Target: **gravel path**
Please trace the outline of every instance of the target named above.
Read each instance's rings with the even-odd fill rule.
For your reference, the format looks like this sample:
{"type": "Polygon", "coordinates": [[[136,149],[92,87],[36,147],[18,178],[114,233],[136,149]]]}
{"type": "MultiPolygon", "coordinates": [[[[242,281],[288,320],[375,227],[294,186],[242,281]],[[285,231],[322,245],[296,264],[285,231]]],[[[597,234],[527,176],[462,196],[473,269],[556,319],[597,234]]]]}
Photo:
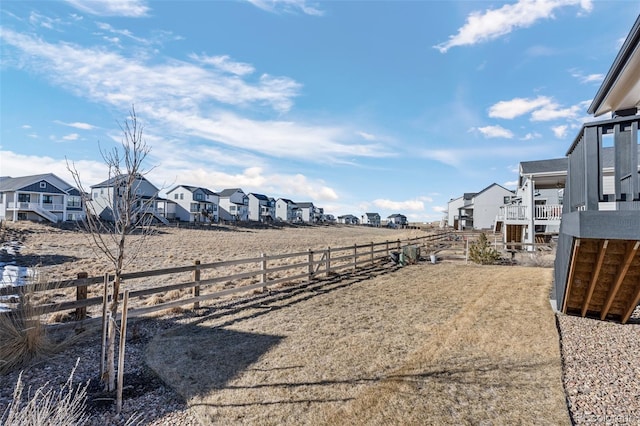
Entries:
{"type": "Polygon", "coordinates": [[[571,417],[575,425],[605,424],[610,425],[640,425],[640,308],[635,311],[630,322],[624,325],[592,319],[558,314],[558,325],[561,337],[561,350],[563,358],[564,385],[571,417]]]}

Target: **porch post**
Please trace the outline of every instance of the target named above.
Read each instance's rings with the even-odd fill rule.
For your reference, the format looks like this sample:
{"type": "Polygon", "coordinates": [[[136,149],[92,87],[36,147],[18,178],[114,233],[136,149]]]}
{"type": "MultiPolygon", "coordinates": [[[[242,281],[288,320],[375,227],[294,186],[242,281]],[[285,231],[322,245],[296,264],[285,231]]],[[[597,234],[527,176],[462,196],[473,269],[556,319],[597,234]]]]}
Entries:
{"type": "MultiPolygon", "coordinates": [[[[535,199],[535,181],[529,176],[527,189],[526,193],[528,201],[529,206],[528,211],[528,230],[527,237],[525,242],[531,244],[535,244],[535,218],[536,214],[535,199]]],[[[526,250],[529,251],[533,250],[533,245],[529,245],[531,246],[527,246],[526,250]]]]}

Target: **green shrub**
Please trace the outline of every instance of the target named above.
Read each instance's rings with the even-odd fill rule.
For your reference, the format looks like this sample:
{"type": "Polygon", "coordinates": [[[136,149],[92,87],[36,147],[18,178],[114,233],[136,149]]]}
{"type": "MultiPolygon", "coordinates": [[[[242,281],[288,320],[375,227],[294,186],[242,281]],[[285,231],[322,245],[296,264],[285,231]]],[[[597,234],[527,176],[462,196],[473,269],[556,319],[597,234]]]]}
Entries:
{"type": "Polygon", "coordinates": [[[490,244],[485,234],[482,232],[476,242],[471,243],[469,246],[469,259],[475,263],[483,265],[488,265],[495,264],[501,257],[500,253],[494,248],[490,244]]]}

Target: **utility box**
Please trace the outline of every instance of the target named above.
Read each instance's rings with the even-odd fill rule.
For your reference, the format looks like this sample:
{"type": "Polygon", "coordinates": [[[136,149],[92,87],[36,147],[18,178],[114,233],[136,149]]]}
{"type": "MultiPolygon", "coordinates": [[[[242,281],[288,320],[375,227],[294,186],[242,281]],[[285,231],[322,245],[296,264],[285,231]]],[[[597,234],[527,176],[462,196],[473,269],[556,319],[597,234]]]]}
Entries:
{"type": "Polygon", "coordinates": [[[401,259],[401,264],[405,265],[417,263],[420,257],[420,246],[416,245],[407,245],[402,248],[401,259]]]}

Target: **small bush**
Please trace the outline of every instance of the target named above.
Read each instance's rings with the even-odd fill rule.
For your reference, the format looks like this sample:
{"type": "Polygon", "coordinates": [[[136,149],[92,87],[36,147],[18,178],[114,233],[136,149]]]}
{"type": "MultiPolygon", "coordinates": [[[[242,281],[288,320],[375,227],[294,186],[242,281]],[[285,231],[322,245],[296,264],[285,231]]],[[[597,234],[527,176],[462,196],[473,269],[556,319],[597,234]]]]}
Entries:
{"type": "Polygon", "coordinates": [[[470,244],[469,247],[469,259],[478,264],[484,265],[488,265],[495,264],[501,257],[499,252],[494,248],[490,244],[485,234],[481,233],[477,241],[470,244]]]}
{"type": "Polygon", "coordinates": [[[45,358],[55,352],[58,346],[49,337],[41,320],[39,309],[32,303],[30,293],[23,296],[23,302],[19,310],[0,314],[0,374],[12,371],[25,365],[34,360],[45,358]]]}
{"type": "Polygon", "coordinates": [[[65,425],[79,425],[86,424],[88,419],[86,412],[86,397],[88,384],[73,386],[73,375],[78,364],[77,362],[65,384],[57,391],[47,383],[38,389],[32,396],[29,388],[27,400],[23,401],[24,384],[22,382],[22,373],[18,378],[12,400],[0,418],[0,424],[11,426],[34,425],[52,426],[65,425]]]}

